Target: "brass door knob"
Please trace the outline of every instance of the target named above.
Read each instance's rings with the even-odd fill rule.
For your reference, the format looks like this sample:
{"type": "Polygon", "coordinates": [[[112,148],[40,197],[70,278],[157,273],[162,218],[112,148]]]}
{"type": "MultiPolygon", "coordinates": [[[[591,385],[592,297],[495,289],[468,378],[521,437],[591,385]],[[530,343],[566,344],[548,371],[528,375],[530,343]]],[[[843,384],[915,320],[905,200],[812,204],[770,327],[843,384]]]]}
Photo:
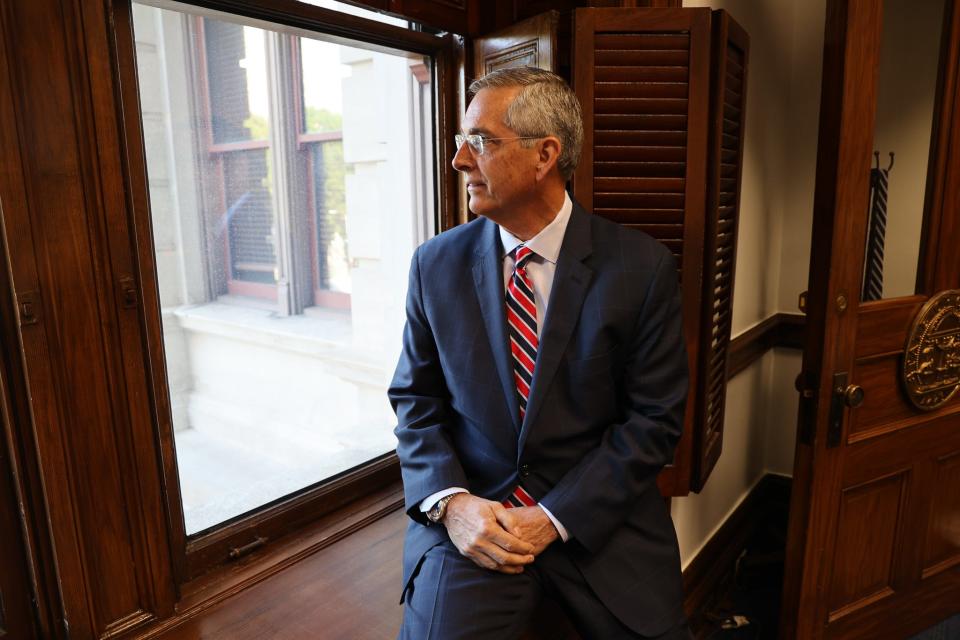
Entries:
{"type": "Polygon", "coordinates": [[[852,384],[847,386],[843,393],[845,404],[851,408],[857,408],[862,405],[864,398],[864,390],[858,385],[852,384]]]}

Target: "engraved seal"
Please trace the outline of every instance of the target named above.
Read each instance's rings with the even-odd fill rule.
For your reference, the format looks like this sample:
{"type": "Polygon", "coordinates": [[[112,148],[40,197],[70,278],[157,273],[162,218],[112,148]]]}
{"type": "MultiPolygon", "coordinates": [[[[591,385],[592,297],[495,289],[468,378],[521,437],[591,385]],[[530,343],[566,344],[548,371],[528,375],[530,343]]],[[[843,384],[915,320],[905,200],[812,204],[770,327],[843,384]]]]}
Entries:
{"type": "Polygon", "coordinates": [[[906,344],[902,375],[907,396],[918,409],[927,411],[937,409],[949,401],[960,388],[960,290],[946,290],[935,295],[922,307],[915,320],[906,344]]]}

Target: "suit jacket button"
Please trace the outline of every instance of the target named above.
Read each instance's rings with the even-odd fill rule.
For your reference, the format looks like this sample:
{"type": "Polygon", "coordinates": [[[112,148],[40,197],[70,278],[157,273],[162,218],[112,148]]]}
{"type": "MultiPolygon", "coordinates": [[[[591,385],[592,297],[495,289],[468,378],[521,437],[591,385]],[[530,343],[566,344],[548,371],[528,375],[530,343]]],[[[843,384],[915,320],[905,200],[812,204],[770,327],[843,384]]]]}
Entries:
{"type": "Polygon", "coordinates": [[[529,476],[530,472],[529,465],[523,463],[519,468],[519,474],[521,478],[525,478],[529,476]]]}

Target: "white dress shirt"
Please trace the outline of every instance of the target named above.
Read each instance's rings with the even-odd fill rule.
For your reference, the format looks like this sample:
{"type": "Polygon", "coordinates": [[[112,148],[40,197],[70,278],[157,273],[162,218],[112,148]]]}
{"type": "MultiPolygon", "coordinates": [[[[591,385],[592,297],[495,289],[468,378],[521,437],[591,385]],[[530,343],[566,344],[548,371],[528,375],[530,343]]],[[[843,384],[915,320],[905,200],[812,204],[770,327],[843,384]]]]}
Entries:
{"type": "MultiPolygon", "coordinates": [[[[526,261],[526,271],[533,283],[534,295],[537,312],[537,336],[541,336],[560,250],[566,229],[572,210],[572,202],[569,196],[565,193],[563,205],[553,220],[536,235],[525,243],[513,235],[503,227],[498,227],[502,246],[504,295],[514,270],[514,259],[512,253],[518,245],[524,244],[536,254],[526,261]]],[[[456,493],[468,492],[465,488],[451,487],[428,496],[420,504],[421,512],[428,512],[440,498],[456,493]]],[[[564,542],[568,540],[569,534],[563,525],[541,503],[540,507],[555,526],[564,542]]]]}

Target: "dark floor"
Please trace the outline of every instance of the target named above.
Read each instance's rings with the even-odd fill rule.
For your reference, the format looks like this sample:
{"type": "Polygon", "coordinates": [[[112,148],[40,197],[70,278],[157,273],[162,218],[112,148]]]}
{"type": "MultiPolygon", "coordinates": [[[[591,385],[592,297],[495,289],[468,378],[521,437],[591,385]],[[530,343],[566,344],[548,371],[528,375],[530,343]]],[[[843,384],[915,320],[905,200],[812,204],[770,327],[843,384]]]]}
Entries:
{"type": "MultiPolygon", "coordinates": [[[[701,620],[695,621],[694,628],[698,640],[774,640],[777,636],[788,513],[788,507],[785,501],[771,510],[769,516],[747,543],[745,551],[740,556],[727,584],[707,607],[701,620]]],[[[915,636],[909,640],[960,640],[960,613],[915,636]]]]}
{"type": "Polygon", "coordinates": [[[926,630],[910,639],[911,640],[960,640],[960,614],[958,614],[926,630]]]}
{"type": "Polygon", "coordinates": [[[726,584],[707,607],[696,629],[696,637],[701,640],[755,640],[776,638],[779,615],[788,514],[788,502],[770,507],[763,524],[759,525],[740,556],[726,584]]]}

